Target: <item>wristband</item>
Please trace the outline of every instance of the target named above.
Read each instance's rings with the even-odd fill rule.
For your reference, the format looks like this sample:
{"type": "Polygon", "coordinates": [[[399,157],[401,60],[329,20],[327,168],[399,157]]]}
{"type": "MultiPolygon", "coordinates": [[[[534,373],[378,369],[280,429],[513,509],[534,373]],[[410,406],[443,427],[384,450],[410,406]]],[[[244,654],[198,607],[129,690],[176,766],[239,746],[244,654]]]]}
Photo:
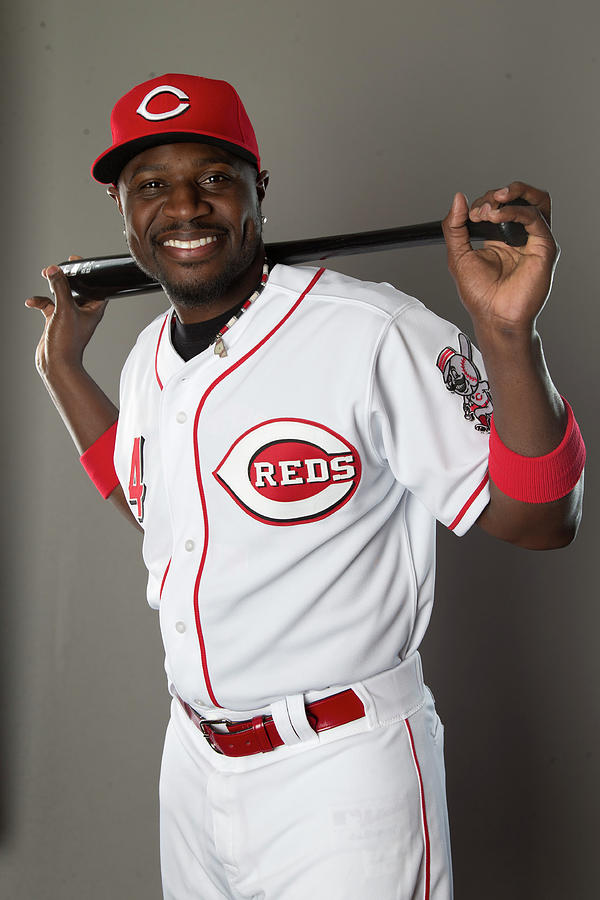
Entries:
{"type": "Polygon", "coordinates": [[[117,422],[115,421],[112,426],[99,437],[79,458],[88,475],[104,499],[106,499],[119,483],[114,466],[113,458],[116,438],[117,422]]]}
{"type": "Polygon", "coordinates": [[[584,468],[586,452],[581,432],[568,402],[562,398],[568,415],[566,431],[560,444],[548,454],[537,457],[527,457],[516,453],[505,446],[498,435],[492,417],[489,448],[489,475],[496,486],[509,497],[526,503],[545,503],[560,499],[568,494],[576,485],[584,468]]]}

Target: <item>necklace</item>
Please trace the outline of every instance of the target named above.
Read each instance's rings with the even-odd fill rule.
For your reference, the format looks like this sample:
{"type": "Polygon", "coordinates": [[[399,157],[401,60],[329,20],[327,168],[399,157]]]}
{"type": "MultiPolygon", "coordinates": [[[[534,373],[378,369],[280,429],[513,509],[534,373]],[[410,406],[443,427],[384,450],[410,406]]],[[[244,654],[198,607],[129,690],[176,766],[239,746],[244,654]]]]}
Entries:
{"type": "Polygon", "coordinates": [[[225,334],[232,326],[256,300],[262,292],[268,279],[269,271],[269,263],[265,259],[261,279],[256,289],[244,303],[239,312],[235,315],[222,327],[213,340],[214,346],[214,354],[222,358],[227,357],[227,350],[223,338],[225,334]]]}

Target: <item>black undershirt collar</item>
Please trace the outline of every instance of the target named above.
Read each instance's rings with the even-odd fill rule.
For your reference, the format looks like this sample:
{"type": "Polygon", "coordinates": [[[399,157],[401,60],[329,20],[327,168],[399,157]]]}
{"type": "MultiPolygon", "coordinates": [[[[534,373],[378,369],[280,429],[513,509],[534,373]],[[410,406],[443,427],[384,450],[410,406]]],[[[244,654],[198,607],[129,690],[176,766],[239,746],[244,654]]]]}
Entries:
{"type": "Polygon", "coordinates": [[[213,343],[220,330],[229,320],[233,316],[237,315],[246,301],[246,297],[240,303],[216,317],[206,321],[185,324],[180,321],[177,315],[173,312],[171,324],[171,336],[172,344],[177,353],[186,361],[188,361],[203,351],[213,343]]]}

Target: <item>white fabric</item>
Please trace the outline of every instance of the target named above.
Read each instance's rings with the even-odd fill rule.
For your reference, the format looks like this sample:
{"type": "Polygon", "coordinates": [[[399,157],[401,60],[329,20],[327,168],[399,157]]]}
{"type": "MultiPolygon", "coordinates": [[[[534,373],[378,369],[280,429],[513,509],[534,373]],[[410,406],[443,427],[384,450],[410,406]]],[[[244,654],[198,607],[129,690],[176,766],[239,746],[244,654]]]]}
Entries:
{"type": "MultiPolygon", "coordinates": [[[[367,718],[320,734],[317,741],[236,760],[215,754],[175,701],[166,739],[161,772],[161,863],[165,900],[258,900],[305,900],[310,897],[332,900],[426,900],[452,900],[452,884],[443,759],[443,730],[429,692],[425,691],[411,716],[386,724],[370,724],[367,718]]],[[[393,681],[388,680],[387,707],[393,707],[393,681]]],[[[395,709],[402,707],[399,697],[395,709]]]]}
{"type": "Polygon", "coordinates": [[[144,329],[123,370],[115,465],[127,497],[130,493],[134,440],[143,436],[144,558],[149,571],[148,601],[159,610],[168,677],[178,694],[195,708],[247,710],[264,707],[280,698],[358,681],[390,668],[416,650],[426,630],[433,600],[435,518],[449,526],[467,508],[454,530],[463,534],[490,499],[486,487],[468,504],[486,476],[488,440],[464,418],[459,399],[447,390],[436,360],[443,347],[460,347],[458,330],[391,286],[363,283],[327,270],[297,306],[316,269],[276,266],[261,297],[226,335],[228,356],[221,360],[210,348],[185,364],[171,346],[166,314],[144,329]],[[282,453],[272,462],[273,447],[282,453]]]}
{"type": "Polygon", "coordinates": [[[424,685],[421,658],[419,653],[415,652],[394,668],[380,673],[362,682],[355,683],[351,687],[359,695],[365,707],[365,713],[371,727],[392,723],[408,718],[424,704],[426,696],[426,689],[424,685]]]}

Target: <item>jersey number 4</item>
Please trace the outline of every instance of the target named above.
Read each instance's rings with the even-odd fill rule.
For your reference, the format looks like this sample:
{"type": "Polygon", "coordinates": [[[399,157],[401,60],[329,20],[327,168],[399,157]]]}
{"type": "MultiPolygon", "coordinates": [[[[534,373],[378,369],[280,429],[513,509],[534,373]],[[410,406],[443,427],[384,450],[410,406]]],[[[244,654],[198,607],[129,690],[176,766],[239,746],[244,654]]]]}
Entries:
{"type": "Polygon", "coordinates": [[[144,471],[143,455],[144,447],[144,438],[140,436],[134,439],[129,482],[129,501],[139,522],[143,522],[144,516],[144,503],[146,492],[146,486],[143,481],[144,471]]]}

